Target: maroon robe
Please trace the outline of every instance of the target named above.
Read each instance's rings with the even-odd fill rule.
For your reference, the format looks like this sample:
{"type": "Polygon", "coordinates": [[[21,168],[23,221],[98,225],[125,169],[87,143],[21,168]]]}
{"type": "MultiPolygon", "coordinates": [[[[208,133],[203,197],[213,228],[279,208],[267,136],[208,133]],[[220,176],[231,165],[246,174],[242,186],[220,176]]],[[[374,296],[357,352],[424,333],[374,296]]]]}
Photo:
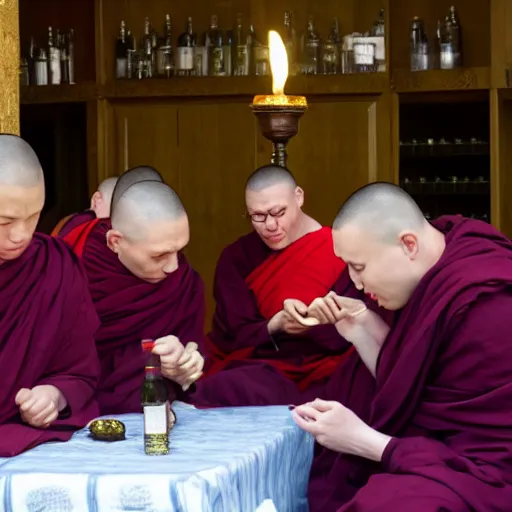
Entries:
{"type": "MultiPolygon", "coordinates": [[[[444,217],[433,224],[446,235],[446,249],[439,262],[424,276],[407,305],[399,314],[383,346],[378,360],[375,395],[369,409],[363,408],[362,418],[377,430],[394,437],[386,448],[381,465],[360,458],[341,455],[324,449],[313,465],[309,492],[311,511],[340,511],[418,512],[509,511],[512,503],[512,344],[509,339],[512,328],[512,243],[488,224],[459,217],[444,217]]],[[[368,391],[367,374],[355,371],[351,388],[341,387],[330,395],[352,409],[368,391]]]]}
{"type": "Polygon", "coordinates": [[[196,341],[202,350],[205,308],[203,283],[199,276],[190,266],[183,255],[179,255],[179,268],[164,280],[156,284],[148,283],[131,274],[120,262],[116,254],[109,249],[106,243],[106,233],[111,227],[110,220],[103,220],[96,223],[85,242],[82,259],[88,276],[91,295],[102,325],[96,336],[96,344],[101,364],[101,375],[98,394],[98,398],[102,414],[117,414],[141,411],[141,388],[144,376],[145,355],[141,348],[141,340],[145,338],[155,339],[169,335],[175,335],[185,344],[190,341],[196,341]]]}
{"type": "Polygon", "coordinates": [[[207,376],[197,383],[196,391],[191,398],[196,405],[240,406],[247,405],[271,405],[297,403],[309,396],[317,396],[332,372],[352,347],[340,336],[333,325],[313,327],[302,335],[277,334],[270,336],[267,329],[268,322],[273,315],[282,309],[284,298],[297,298],[308,304],[315,298],[334,290],[341,295],[364,298],[352,284],[342,261],[334,255],[331,228],[324,228],[301,238],[282,251],[273,251],[253,232],[241,238],[223,251],[217,266],[214,288],[216,307],[212,331],[209,336],[211,343],[207,376]],[[226,353],[219,368],[217,352],[226,353]]]}
{"type": "Polygon", "coordinates": [[[0,403],[0,457],[13,456],[47,441],[67,441],[75,430],[83,427],[100,413],[93,397],[99,376],[99,365],[94,343],[94,336],[99,324],[87,287],[85,275],[77,259],[62,241],[36,233],[27,250],[18,258],[0,265],[0,346],[0,371],[2,375],[2,399],[0,403]],[[16,395],[21,388],[32,388],[39,385],[54,385],[66,396],[68,406],[48,429],[36,429],[22,422],[15,400],[16,395]]]}
{"type": "Polygon", "coordinates": [[[87,209],[87,210],[66,216],[58,222],[51,234],[53,236],[65,237],[67,235],[71,232],[79,228],[92,220],[96,219],[96,213],[91,209],[87,209]]]}

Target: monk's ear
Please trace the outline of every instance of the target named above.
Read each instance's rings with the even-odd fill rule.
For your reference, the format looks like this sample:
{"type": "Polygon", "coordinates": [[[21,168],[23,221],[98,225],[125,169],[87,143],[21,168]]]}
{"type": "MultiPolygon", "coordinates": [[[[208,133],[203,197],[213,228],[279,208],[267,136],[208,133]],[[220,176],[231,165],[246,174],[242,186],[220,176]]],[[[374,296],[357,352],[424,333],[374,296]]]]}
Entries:
{"type": "Polygon", "coordinates": [[[412,233],[402,233],[400,239],[401,245],[405,255],[410,259],[415,259],[417,256],[419,248],[419,244],[418,239],[416,235],[412,233]]]}
{"type": "Polygon", "coordinates": [[[91,199],[91,205],[90,207],[93,211],[97,206],[99,201],[100,202],[102,198],[100,191],[96,191],[93,195],[91,199]]]}
{"type": "Polygon", "coordinates": [[[107,245],[113,252],[117,254],[119,251],[119,247],[123,237],[122,236],[121,232],[118,231],[118,230],[112,229],[107,232],[106,237],[107,245]]]}
{"type": "Polygon", "coordinates": [[[297,203],[300,208],[303,206],[304,202],[304,192],[302,188],[297,186],[295,190],[295,195],[297,202],[297,203]]]}

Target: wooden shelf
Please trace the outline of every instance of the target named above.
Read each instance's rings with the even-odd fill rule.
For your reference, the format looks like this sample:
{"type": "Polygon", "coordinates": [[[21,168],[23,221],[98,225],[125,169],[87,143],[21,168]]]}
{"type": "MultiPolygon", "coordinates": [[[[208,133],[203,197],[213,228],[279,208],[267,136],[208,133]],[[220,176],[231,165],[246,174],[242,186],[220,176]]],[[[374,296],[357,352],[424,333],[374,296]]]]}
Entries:
{"type": "Polygon", "coordinates": [[[74,103],[85,102],[97,99],[99,95],[98,86],[93,82],[84,82],[71,85],[66,84],[60,85],[36,86],[22,86],[20,89],[20,104],[47,104],[74,103]]]}
{"type": "Polygon", "coordinates": [[[435,70],[419,72],[414,72],[407,70],[397,70],[393,73],[392,82],[392,86],[397,93],[430,92],[438,91],[445,92],[451,91],[484,90],[490,88],[490,68],[486,67],[475,67],[471,68],[462,68],[451,70],[435,70]]]}
{"type": "MultiPolygon", "coordinates": [[[[109,82],[105,87],[103,93],[107,99],[126,98],[180,97],[183,96],[194,97],[251,96],[271,93],[271,77],[174,77],[169,79],[127,80],[120,80],[109,82]]],[[[290,77],[286,85],[286,93],[291,95],[302,94],[309,96],[322,95],[349,95],[380,94],[389,88],[388,74],[383,73],[326,76],[325,75],[290,77]]]]}

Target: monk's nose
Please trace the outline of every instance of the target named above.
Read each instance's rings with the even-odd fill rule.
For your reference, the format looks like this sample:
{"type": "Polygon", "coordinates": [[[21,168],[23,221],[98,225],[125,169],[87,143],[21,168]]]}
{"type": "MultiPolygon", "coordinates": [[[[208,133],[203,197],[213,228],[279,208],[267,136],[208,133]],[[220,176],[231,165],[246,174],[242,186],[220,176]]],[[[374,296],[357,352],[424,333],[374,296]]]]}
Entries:
{"type": "Polygon", "coordinates": [[[164,273],[169,274],[177,270],[178,266],[178,260],[177,255],[173,255],[166,264],[163,269],[164,273]]]}
{"type": "Polygon", "coordinates": [[[277,222],[273,217],[269,216],[266,221],[266,226],[267,230],[271,231],[275,231],[277,228],[277,222]]]}
{"type": "Polygon", "coordinates": [[[24,242],[28,239],[30,235],[29,230],[25,228],[26,227],[19,225],[21,226],[15,226],[11,231],[10,236],[10,240],[14,243],[18,244],[24,242]]]}

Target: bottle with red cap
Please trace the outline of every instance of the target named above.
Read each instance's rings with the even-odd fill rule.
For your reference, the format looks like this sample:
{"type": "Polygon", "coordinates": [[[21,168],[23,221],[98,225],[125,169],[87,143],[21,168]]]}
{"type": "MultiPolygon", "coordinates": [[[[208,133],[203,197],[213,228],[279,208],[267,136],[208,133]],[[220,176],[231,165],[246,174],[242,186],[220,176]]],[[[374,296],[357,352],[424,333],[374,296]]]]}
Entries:
{"type": "Polygon", "coordinates": [[[144,381],[142,386],[141,399],[144,417],[144,447],[146,455],[165,455],[169,453],[169,420],[170,408],[168,387],[161,374],[160,357],[152,353],[155,344],[153,340],[146,339],[142,341],[142,348],[146,356],[146,360],[144,372],[144,381]]]}

